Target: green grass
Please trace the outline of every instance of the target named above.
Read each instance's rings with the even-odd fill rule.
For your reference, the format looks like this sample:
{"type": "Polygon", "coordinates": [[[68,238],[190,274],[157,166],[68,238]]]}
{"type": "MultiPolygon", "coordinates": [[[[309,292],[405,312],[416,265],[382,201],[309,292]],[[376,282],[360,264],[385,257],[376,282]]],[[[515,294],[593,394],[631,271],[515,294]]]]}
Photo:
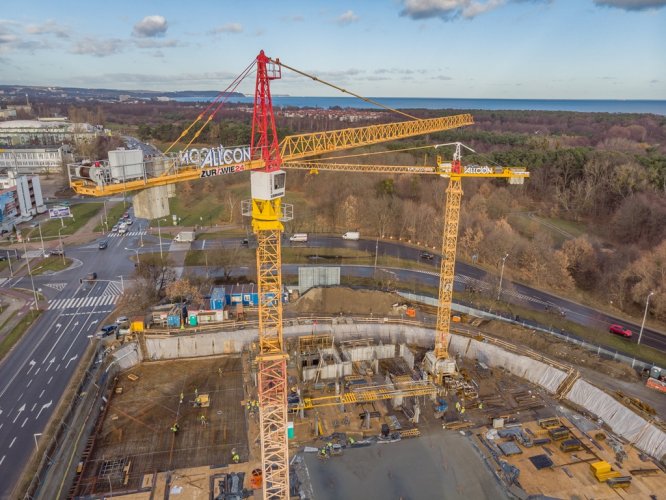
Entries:
{"type": "MultiPolygon", "coordinates": [[[[129,208],[129,203],[126,207],[123,203],[119,203],[112,207],[108,207],[107,203],[107,208],[108,228],[103,226],[101,222],[94,227],[94,232],[110,231],[111,229],[129,208]]],[[[104,217],[104,212],[103,207],[98,216],[98,220],[102,220],[104,217]]]]}
{"type": "MultiPolygon", "coordinates": [[[[6,337],[0,342],[0,359],[2,359],[20,339],[34,321],[38,318],[42,311],[29,310],[25,315],[6,337]]],[[[12,316],[4,323],[0,329],[6,325],[13,316],[12,316]]]]}
{"type": "Polygon", "coordinates": [[[63,270],[68,268],[71,264],[72,260],[68,258],[65,258],[65,263],[63,264],[62,256],[51,256],[46,258],[36,267],[32,271],[33,276],[41,275],[47,272],[55,272],[63,270]]]}
{"type": "MultiPolygon", "coordinates": [[[[179,226],[192,227],[198,225],[208,226],[228,220],[227,212],[223,201],[219,201],[210,195],[202,195],[192,200],[185,206],[181,198],[176,197],[169,200],[171,214],[179,216],[179,226]]],[[[166,224],[171,225],[174,223],[171,215],[166,218],[166,224]]],[[[239,211],[241,207],[236,207],[239,211]]]]}
{"type": "MultiPolygon", "coordinates": [[[[103,203],[81,203],[70,206],[73,218],[69,218],[63,219],[65,227],[60,232],[61,235],[71,235],[86,224],[91,218],[96,216],[103,207],[103,203]]],[[[53,219],[41,224],[41,232],[43,238],[49,238],[58,237],[59,231],[62,226],[60,220],[53,219]]],[[[39,229],[34,227],[26,236],[32,239],[39,238],[39,229]]]]}

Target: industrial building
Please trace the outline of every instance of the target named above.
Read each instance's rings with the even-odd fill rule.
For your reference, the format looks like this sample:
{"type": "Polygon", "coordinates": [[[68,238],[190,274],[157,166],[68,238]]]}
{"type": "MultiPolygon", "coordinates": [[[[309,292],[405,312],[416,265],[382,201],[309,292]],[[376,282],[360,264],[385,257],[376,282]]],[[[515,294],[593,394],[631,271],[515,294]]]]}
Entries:
{"type": "Polygon", "coordinates": [[[37,145],[48,146],[77,141],[91,141],[97,136],[106,132],[101,126],[95,126],[85,123],[69,123],[64,117],[59,120],[48,119],[28,120],[13,120],[0,122],[0,144],[6,147],[19,146],[32,146],[37,145]]]}
{"type": "Polygon", "coordinates": [[[72,159],[71,148],[65,144],[60,146],[28,147],[15,147],[4,149],[0,149],[0,171],[4,170],[15,173],[17,175],[55,173],[60,172],[65,164],[72,159]]]}

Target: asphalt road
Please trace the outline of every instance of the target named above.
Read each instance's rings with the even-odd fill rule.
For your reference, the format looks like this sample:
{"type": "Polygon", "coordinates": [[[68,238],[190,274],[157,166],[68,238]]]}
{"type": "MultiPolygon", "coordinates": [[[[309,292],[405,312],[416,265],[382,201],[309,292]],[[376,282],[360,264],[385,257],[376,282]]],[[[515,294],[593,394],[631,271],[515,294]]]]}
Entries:
{"type": "MultiPolygon", "coordinates": [[[[107,250],[99,250],[97,242],[74,248],[66,248],[67,257],[74,259],[75,265],[68,270],[48,276],[34,276],[34,284],[48,299],[48,308],[0,364],[0,498],[7,498],[60,399],[88,344],[112,311],[125,283],[120,277],[130,276],[134,265],[127,259],[133,252],[123,249],[137,246],[139,235],[130,233],[124,237],[110,237],[107,250]],[[78,282],[93,270],[99,276],[95,282],[78,282]]],[[[31,289],[31,283],[29,278],[5,280],[0,286],[31,289]]]]}
{"type": "MultiPolygon", "coordinates": [[[[630,322],[552,294],[538,290],[522,284],[512,282],[504,277],[501,295],[502,300],[512,304],[543,311],[547,310],[555,314],[564,314],[568,320],[588,327],[596,331],[601,343],[610,334],[607,327],[611,324],[619,324],[633,331],[633,337],[626,342],[637,342],[640,324],[630,322]]],[[[373,254],[377,251],[379,256],[388,256],[411,260],[419,260],[432,266],[432,271],[388,269],[398,274],[400,280],[407,283],[415,281],[435,286],[439,283],[440,256],[435,253],[433,260],[424,260],[420,258],[422,250],[399,243],[373,240],[344,240],[339,237],[309,235],[308,243],[291,243],[286,239],[282,245],[287,246],[313,248],[312,262],[327,265],[326,260],[317,260],[317,248],[345,248],[363,250],[373,254]]],[[[468,289],[499,291],[498,276],[464,263],[457,262],[454,290],[461,291],[468,289]]],[[[645,326],[640,343],[666,352],[666,335],[645,326]]],[[[212,249],[239,246],[243,238],[231,238],[223,240],[200,240],[194,242],[193,249],[212,249]]],[[[371,278],[374,269],[367,266],[343,266],[345,274],[371,278]]]]}

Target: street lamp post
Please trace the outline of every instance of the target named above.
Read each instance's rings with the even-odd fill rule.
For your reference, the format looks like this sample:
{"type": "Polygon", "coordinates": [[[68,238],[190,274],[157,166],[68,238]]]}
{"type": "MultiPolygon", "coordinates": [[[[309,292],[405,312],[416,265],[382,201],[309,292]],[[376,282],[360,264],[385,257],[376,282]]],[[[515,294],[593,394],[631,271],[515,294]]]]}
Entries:
{"type": "Polygon", "coordinates": [[[35,303],[35,310],[39,309],[38,308],[38,300],[37,293],[35,289],[34,280],[30,266],[30,260],[27,254],[27,248],[25,238],[23,242],[24,246],[24,251],[27,264],[28,271],[31,281],[32,290],[35,303]]]}
{"type": "Polygon", "coordinates": [[[640,344],[645,323],[648,310],[650,297],[656,293],[653,291],[649,293],[647,297],[646,302],[644,313],[637,343],[638,346],[640,344]]]}
{"type": "Polygon", "coordinates": [[[163,259],[162,241],[161,234],[161,221],[162,220],[158,219],[158,232],[160,251],[160,257],[162,261],[163,259]]]}
{"type": "Polygon", "coordinates": [[[13,278],[13,271],[11,261],[11,257],[9,251],[7,251],[7,257],[10,273],[10,277],[13,278]]]}
{"type": "Polygon", "coordinates": [[[505,266],[505,262],[509,255],[507,252],[506,254],[502,259],[502,264],[500,278],[498,292],[497,300],[499,301],[500,299],[502,285],[504,266],[505,266]]]}
{"type": "Polygon", "coordinates": [[[60,251],[62,256],[63,261],[63,265],[66,263],[65,258],[64,247],[63,247],[61,231],[64,229],[64,225],[63,227],[59,228],[58,233],[60,247],[60,251]]]}
{"type": "Polygon", "coordinates": [[[41,227],[41,222],[39,222],[38,225],[39,232],[41,245],[42,251],[42,256],[44,256],[45,252],[44,242],[43,239],[41,227]]]}
{"type": "Polygon", "coordinates": [[[138,249],[133,249],[125,247],[125,250],[130,251],[134,251],[136,254],[137,262],[137,266],[140,265],[140,259],[138,249]]]}

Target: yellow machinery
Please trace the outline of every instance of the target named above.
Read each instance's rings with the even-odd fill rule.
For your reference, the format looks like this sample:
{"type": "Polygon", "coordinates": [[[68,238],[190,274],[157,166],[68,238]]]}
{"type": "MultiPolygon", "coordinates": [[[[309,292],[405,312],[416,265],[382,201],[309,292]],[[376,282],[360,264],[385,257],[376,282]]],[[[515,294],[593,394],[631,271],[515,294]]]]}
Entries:
{"type": "MultiPolygon", "coordinates": [[[[291,218],[290,207],[280,203],[285,191],[285,172],[280,168],[303,168],[294,163],[285,163],[330,152],[447,130],[473,124],[472,115],[466,114],[430,119],[415,119],[394,123],[290,136],[277,143],[269,84],[270,80],[280,78],[280,62],[269,59],[262,51],[256,59],[257,75],[251,149],[247,158],[237,151],[242,161],[221,164],[224,151],[207,150],[215,168],[207,170],[199,164],[174,156],[159,159],[167,165],[157,174],[151,174],[148,169],[125,171],[118,177],[111,168],[92,166],[69,167],[70,186],[79,194],[99,196],[172,184],[209,176],[251,170],[252,201],[243,205],[243,214],[252,216],[252,227],[257,236],[258,247],[256,256],[259,294],[259,407],[264,490],[264,499],[288,499],[287,390],[286,359],[282,335],[281,274],[281,243],[282,222],[291,218]]],[[[528,177],[526,172],[503,169],[499,172],[465,172],[460,165],[460,145],[451,164],[439,164],[438,168],[420,167],[384,167],[365,165],[340,166],[336,168],[331,164],[314,163],[318,169],[390,173],[418,173],[439,175],[450,179],[447,195],[437,330],[435,350],[429,354],[431,372],[436,379],[452,371],[447,351],[458,222],[462,192],[460,182],[462,177],[504,177],[514,181],[528,177]]],[[[430,393],[431,389],[419,388],[416,393],[430,393]]]]}
{"type": "Polygon", "coordinates": [[[475,165],[466,167],[461,165],[461,148],[472,149],[459,142],[436,145],[435,147],[456,146],[452,162],[443,162],[441,157],[437,157],[437,167],[419,166],[402,166],[347,164],[319,162],[287,162],[282,166],[286,169],[302,169],[312,171],[322,170],[352,172],[437,175],[449,179],[445,204],[440,273],[438,311],[437,315],[435,349],[427,353],[425,359],[425,367],[438,384],[442,384],[442,377],[455,373],[455,363],[448,355],[448,339],[450,331],[452,298],[455,273],[455,263],[461,203],[463,193],[462,186],[462,178],[506,178],[510,184],[522,184],[529,174],[524,168],[495,166],[497,167],[475,165]]]}

